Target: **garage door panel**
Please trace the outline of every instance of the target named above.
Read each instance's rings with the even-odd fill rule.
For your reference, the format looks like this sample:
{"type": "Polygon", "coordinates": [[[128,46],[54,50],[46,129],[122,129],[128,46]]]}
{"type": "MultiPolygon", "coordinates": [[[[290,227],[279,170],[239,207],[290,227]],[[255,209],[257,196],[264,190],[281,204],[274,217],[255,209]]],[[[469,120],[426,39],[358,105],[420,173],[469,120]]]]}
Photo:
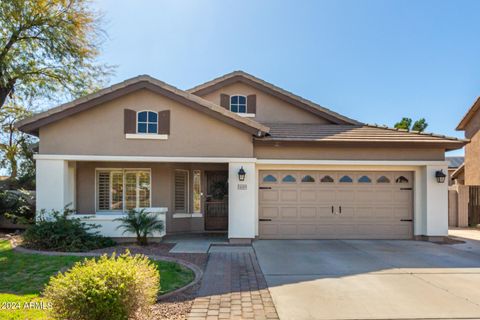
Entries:
{"type": "Polygon", "coordinates": [[[261,202],[277,202],[279,199],[279,190],[262,190],[262,192],[260,192],[260,197],[259,197],[261,202]]]}
{"type": "Polygon", "coordinates": [[[298,217],[297,208],[295,207],[281,207],[280,210],[280,214],[281,218],[292,219],[297,219],[298,217]]]}
{"type": "Polygon", "coordinates": [[[312,188],[313,189],[308,189],[304,190],[304,189],[299,190],[300,196],[300,201],[304,201],[311,202],[315,201],[317,198],[317,192],[316,190],[312,188]]]}
{"type": "Polygon", "coordinates": [[[332,210],[331,206],[321,206],[317,207],[317,216],[319,219],[326,218],[334,219],[335,218],[332,214],[332,210]]]}
{"type": "Polygon", "coordinates": [[[259,228],[260,235],[261,233],[263,237],[275,237],[275,238],[279,236],[278,227],[278,225],[272,224],[260,223],[259,228]]]}
{"type": "Polygon", "coordinates": [[[278,226],[278,232],[283,235],[291,236],[295,236],[298,235],[297,226],[296,224],[282,224],[278,226]]]}
{"type": "Polygon", "coordinates": [[[298,193],[298,191],[294,189],[289,189],[291,190],[280,190],[280,199],[282,202],[297,201],[298,193]]]}
{"type": "Polygon", "coordinates": [[[279,218],[279,208],[277,207],[261,207],[259,211],[260,218],[279,218]]]}
{"type": "Polygon", "coordinates": [[[344,188],[339,187],[336,193],[336,198],[335,196],[336,201],[343,202],[354,202],[355,200],[355,191],[354,189],[350,189],[344,188]]]}
{"type": "Polygon", "coordinates": [[[318,202],[322,203],[326,201],[330,201],[331,203],[331,200],[336,198],[336,190],[335,188],[329,189],[325,189],[321,188],[323,189],[317,190],[317,196],[318,202]]]}
{"type": "Polygon", "coordinates": [[[261,187],[269,187],[259,190],[259,217],[270,221],[261,221],[259,227],[259,234],[261,238],[270,239],[407,239],[413,236],[413,223],[409,221],[413,215],[413,174],[409,172],[334,172],[312,171],[269,171],[259,173],[261,187]],[[270,175],[278,180],[273,183],[262,183],[262,178],[270,175]],[[350,177],[344,179],[345,182],[338,182],[343,177],[350,177]]]}
{"type": "Polygon", "coordinates": [[[316,218],[316,208],[314,207],[301,207],[300,210],[299,216],[303,219],[312,219],[316,218]]]}
{"type": "Polygon", "coordinates": [[[394,201],[397,202],[403,202],[401,203],[407,202],[411,202],[412,198],[412,192],[409,190],[400,190],[402,191],[395,192],[393,198],[394,201]]]}

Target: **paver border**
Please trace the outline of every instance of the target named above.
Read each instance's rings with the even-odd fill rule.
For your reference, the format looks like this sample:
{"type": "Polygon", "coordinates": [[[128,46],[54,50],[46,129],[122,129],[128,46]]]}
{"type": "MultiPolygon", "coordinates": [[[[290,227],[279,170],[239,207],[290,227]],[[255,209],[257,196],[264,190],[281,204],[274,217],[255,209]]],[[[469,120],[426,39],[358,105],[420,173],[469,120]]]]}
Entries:
{"type": "MultiPolygon", "coordinates": [[[[157,302],[182,292],[190,288],[199,283],[203,276],[203,272],[200,267],[194,264],[184,260],[176,258],[165,256],[143,254],[153,260],[158,261],[163,261],[176,263],[181,265],[193,271],[195,276],[193,280],[186,285],[182,287],[162,295],[157,296],[157,302]]],[[[30,249],[23,247],[19,245],[15,238],[7,235],[7,237],[12,245],[12,249],[16,252],[30,254],[37,254],[49,256],[67,256],[90,257],[99,257],[108,253],[86,252],[67,252],[49,251],[45,251],[30,249]]]]}

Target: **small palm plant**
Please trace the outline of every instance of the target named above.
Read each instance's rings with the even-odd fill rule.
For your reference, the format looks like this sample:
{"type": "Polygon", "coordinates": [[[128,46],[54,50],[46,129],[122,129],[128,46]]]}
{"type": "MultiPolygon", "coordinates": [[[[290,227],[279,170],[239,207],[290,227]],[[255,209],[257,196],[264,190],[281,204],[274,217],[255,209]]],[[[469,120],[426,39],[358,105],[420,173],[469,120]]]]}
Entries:
{"type": "Polygon", "coordinates": [[[156,231],[162,232],[164,228],[163,221],[159,220],[155,215],[150,212],[148,212],[144,209],[138,210],[130,209],[125,217],[115,219],[114,221],[118,221],[122,223],[116,228],[118,229],[122,228],[124,229],[123,233],[135,233],[137,238],[137,243],[143,246],[148,244],[147,239],[148,236],[153,234],[156,231]]]}

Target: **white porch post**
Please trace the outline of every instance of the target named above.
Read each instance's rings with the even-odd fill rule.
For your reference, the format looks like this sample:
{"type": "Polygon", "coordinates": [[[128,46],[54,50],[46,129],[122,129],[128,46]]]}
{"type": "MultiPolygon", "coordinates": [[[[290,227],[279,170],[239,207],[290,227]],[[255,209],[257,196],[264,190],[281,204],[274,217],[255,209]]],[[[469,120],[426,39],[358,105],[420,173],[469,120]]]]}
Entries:
{"type": "Polygon", "coordinates": [[[255,237],[256,227],[256,205],[257,183],[255,166],[255,162],[229,162],[229,208],[228,237],[233,242],[248,242],[255,237]],[[245,181],[239,181],[238,172],[242,167],[246,173],[245,181]]]}
{"type": "Polygon", "coordinates": [[[74,201],[74,181],[69,181],[75,178],[74,166],[70,166],[67,160],[44,160],[36,159],[36,204],[37,212],[43,209],[45,209],[47,213],[53,210],[62,211],[66,205],[74,201]]]}
{"type": "Polygon", "coordinates": [[[423,167],[419,172],[420,176],[418,180],[421,189],[421,193],[423,201],[421,205],[421,221],[419,225],[415,230],[417,235],[423,235],[429,237],[444,236],[448,236],[448,183],[446,178],[445,183],[438,183],[435,177],[436,171],[441,170],[446,174],[447,172],[447,165],[428,165],[423,167]]]}

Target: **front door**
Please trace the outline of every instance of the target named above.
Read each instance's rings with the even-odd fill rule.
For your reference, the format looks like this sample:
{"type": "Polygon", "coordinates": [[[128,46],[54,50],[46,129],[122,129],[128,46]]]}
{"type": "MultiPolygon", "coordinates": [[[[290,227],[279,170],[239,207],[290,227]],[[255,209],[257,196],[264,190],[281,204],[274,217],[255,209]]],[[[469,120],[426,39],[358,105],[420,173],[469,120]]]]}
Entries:
{"type": "Polygon", "coordinates": [[[228,171],[206,171],[207,193],[205,203],[205,230],[210,231],[226,231],[228,228],[228,171]]]}

